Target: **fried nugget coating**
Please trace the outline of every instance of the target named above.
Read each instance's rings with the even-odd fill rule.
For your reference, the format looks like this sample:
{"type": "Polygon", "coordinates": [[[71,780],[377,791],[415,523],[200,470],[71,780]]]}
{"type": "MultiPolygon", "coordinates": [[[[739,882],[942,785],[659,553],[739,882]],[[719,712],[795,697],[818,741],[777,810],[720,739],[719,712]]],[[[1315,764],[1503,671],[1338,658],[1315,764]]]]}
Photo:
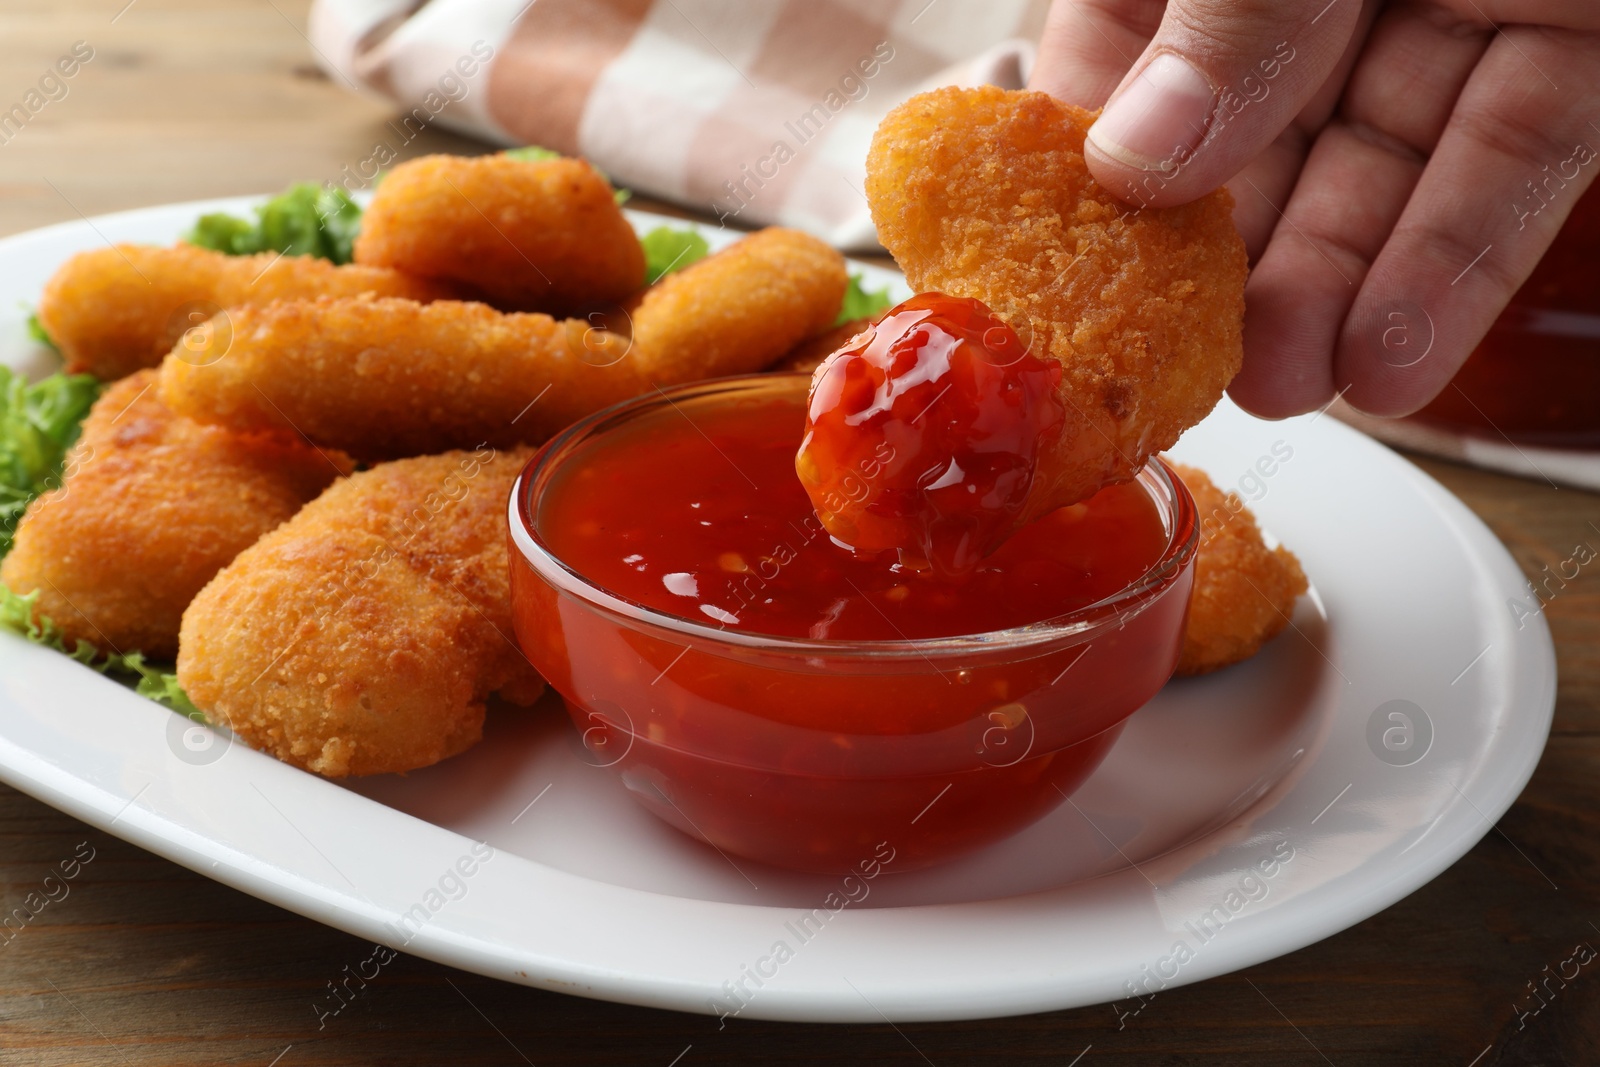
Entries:
{"type": "Polygon", "coordinates": [[[180,619],[189,602],[214,575],[262,535],[285,521],[351,465],[344,456],[322,454],[303,443],[267,436],[243,436],[175,416],[159,399],[154,370],[142,370],[114,384],[96,401],[68,458],[62,486],[33,500],[19,525],[12,550],[0,565],[0,580],[20,594],[40,590],[36,612],[55,621],[70,641],[86,641],[105,651],[141,651],[155,659],[170,659],[177,654],[180,619]]]}
{"type": "Polygon", "coordinates": [[[161,388],[167,402],[186,416],[243,430],[295,430],[315,441],[370,460],[414,456],[485,443],[497,447],[540,441],[584,415],[644,391],[649,385],[628,355],[628,339],[591,328],[582,320],[556,320],[541,314],[502,314],[483,304],[446,301],[424,304],[398,299],[323,300],[234,309],[231,341],[225,352],[193,360],[170,356],[163,366],[161,388]]]}
{"type": "Polygon", "coordinates": [[[1255,519],[1236,494],[1222,492],[1202,470],[1168,462],[1194,498],[1202,526],[1184,643],[1176,673],[1182,675],[1204,674],[1249,658],[1288,625],[1297,598],[1308,590],[1308,582],[1296,557],[1285,547],[1267,548],[1255,519]]]}
{"type": "Polygon", "coordinates": [[[485,449],[390,462],[338,482],[286,523],[243,552],[202,591],[184,615],[178,663],[178,679],[196,706],[254,746],[286,762],[329,777],[397,772],[423,767],[463,751],[481,738],[487,696],[496,692],[514,704],[532,704],[544,685],[513,643],[504,512],[511,485],[532,451],[485,449]]]}
{"type": "Polygon", "coordinates": [[[844,258],[823,241],[796,230],[774,227],[753,233],[717,253],[663,279],[648,290],[632,315],[632,335],[646,373],[656,382],[683,382],[760,371],[798,343],[828,328],[838,314],[849,279],[844,258]]]}
{"type": "Polygon", "coordinates": [[[569,158],[527,161],[496,155],[473,158],[433,154],[394,166],[375,192],[354,247],[355,262],[465,284],[498,306],[513,310],[571,311],[584,304],[617,301],[643,286],[646,266],[641,243],[617,204],[609,181],[585,161],[569,158]]]}
{"type": "Polygon", "coordinates": [[[846,280],[841,257],[819,241],[790,231],[763,231],[677,274],[648,292],[632,314],[632,338],[577,319],[555,320],[542,314],[502,313],[476,303],[358,299],[287,303],[232,311],[230,335],[215,352],[173,352],[162,368],[165,401],[189,417],[242,430],[292,430],[364,458],[394,458],[486,444],[537,443],[591,412],[659,387],[759,369],[836,316],[846,280]]]}
{"type": "Polygon", "coordinates": [[[868,156],[866,190],[880,237],[916,289],[980,299],[1014,327],[1036,354],[1052,356],[1064,369],[1059,390],[1069,421],[1057,446],[1043,454],[1022,521],[1085,498],[1104,485],[1132,479],[1146,462],[1212,409],[1241,364],[1246,252],[1231,219],[1231,197],[1221,189],[1187,206],[1134,210],[1098,187],[1083,161],[1084,136],[1095,114],[1058,101],[1042,92],[945,88],[911,98],[882,120],[868,156]]]}
{"type": "Polygon", "coordinates": [[[105,380],[118,379],[139,369],[157,366],[186,333],[222,309],[327,295],[348,297],[366,293],[428,301],[451,293],[447,287],[391,270],[358,266],[338,266],[322,259],[266,253],[238,257],[192,246],[159,247],[125,244],[77,254],[60,267],[44,288],[37,308],[38,320],[62,353],[70,372],[87,372],[105,380]]]}
{"type": "Polygon", "coordinates": [[[801,342],[767,369],[774,372],[797,372],[812,373],[826,359],[860,333],[876,323],[877,317],[870,316],[851,320],[801,342]]]}

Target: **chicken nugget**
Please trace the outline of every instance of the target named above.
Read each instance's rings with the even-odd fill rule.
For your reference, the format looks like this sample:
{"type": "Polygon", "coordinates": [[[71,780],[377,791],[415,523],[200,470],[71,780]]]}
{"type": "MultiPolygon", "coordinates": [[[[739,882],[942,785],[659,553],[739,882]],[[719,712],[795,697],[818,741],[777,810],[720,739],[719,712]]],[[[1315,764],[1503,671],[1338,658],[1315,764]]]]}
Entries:
{"type": "Polygon", "coordinates": [[[1136,209],[1112,197],[1093,180],[1083,158],[1084,137],[1095,115],[1039,92],[944,88],[916,96],[889,113],[876,132],[868,158],[866,190],[880,237],[916,289],[979,299],[1010,324],[1034,353],[1059,361],[1063,372],[1057,391],[1068,418],[1060,438],[1041,455],[1022,521],[1085,498],[1107,484],[1126,481],[1214,407],[1241,364],[1246,252],[1231,219],[1231,197],[1222,189],[1181,207],[1136,209]]]}
{"type": "MultiPolygon", "coordinates": [[[[672,276],[647,293],[632,314],[632,338],[576,318],[558,321],[542,314],[502,313],[480,304],[440,300],[425,306],[403,300],[326,300],[237,309],[231,313],[231,340],[221,338],[218,351],[176,352],[163,364],[162,389],[168,403],[188,417],[245,430],[292,430],[364,458],[396,458],[486,443],[500,447],[541,441],[579,418],[652,388],[759,369],[836,316],[846,281],[841,257],[819,241],[790,231],[763,231],[672,276]]],[[[628,316],[612,315],[608,322],[627,324],[628,316]]]]}
{"type": "Polygon", "coordinates": [[[864,317],[847,322],[801,342],[768,368],[771,372],[812,373],[826,359],[876,322],[877,317],[864,317]]]}
{"type": "Polygon", "coordinates": [[[169,660],[177,653],[180,616],[194,595],[238,553],[290,517],[351,465],[345,457],[325,455],[302,443],[273,436],[243,436],[175,416],[158,398],[156,370],[143,370],[113,384],[95,403],[67,460],[63,484],[32,501],[16,531],[14,547],[0,565],[0,579],[18,594],[40,591],[35,612],[54,621],[71,642],[86,641],[105,651],[141,651],[152,658],[169,660]]]}
{"type": "Polygon", "coordinates": [[[499,154],[474,158],[434,154],[398,164],[384,179],[367,209],[354,248],[355,262],[465,284],[497,305],[512,310],[570,311],[583,304],[619,301],[645,284],[645,256],[634,230],[620,210],[609,181],[585,161],[569,158],[526,161],[499,154]]]}
{"type": "Polygon", "coordinates": [[[511,483],[531,455],[529,448],[502,452],[486,448],[387,463],[338,482],[286,523],[247,549],[207,585],[184,614],[177,670],[180,683],[196,706],[253,746],[297,766],[330,777],[407,771],[456,755],[480,739],[488,696],[495,693],[515,704],[532,704],[544,687],[513,641],[505,518],[511,483]]]}
{"type": "Polygon", "coordinates": [[[1176,673],[1183,676],[1206,673],[1248,659],[1289,624],[1296,599],[1308,589],[1307,579],[1296,557],[1285,547],[1267,548],[1254,517],[1235,493],[1222,493],[1203,471],[1180,464],[1168,463],[1194,497],[1201,530],[1184,643],[1176,673]]]}
{"type": "Polygon", "coordinates": [[[503,314],[483,304],[441,300],[427,305],[400,299],[323,300],[234,309],[231,346],[214,358],[168,358],[161,375],[166,402],[190,417],[243,430],[291,430],[369,460],[414,456],[485,443],[497,447],[540,441],[584,415],[640,393],[650,387],[629,355],[629,339],[575,321],[528,313],[503,314]]]}
{"type": "Polygon", "coordinates": [[[767,367],[797,343],[828,328],[838,314],[849,279],[843,257],[823,241],[796,230],[774,227],[755,232],[725,249],[664,278],[648,290],[632,316],[632,334],[643,368],[653,381],[665,384],[755,372],[767,367]]]}
{"type": "Polygon", "coordinates": [[[141,368],[156,367],[188,331],[227,308],[318,296],[353,296],[364,293],[429,300],[448,294],[446,287],[391,270],[357,266],[338,266],[322,259],[266,253],[238,257],[188,245],[159,247],[125,244],[78,254],[66,262],[45,285],[37,310],[40,323],[61,352],[70,372],[87,372],[105,380],[120,378],[141,368]]]}

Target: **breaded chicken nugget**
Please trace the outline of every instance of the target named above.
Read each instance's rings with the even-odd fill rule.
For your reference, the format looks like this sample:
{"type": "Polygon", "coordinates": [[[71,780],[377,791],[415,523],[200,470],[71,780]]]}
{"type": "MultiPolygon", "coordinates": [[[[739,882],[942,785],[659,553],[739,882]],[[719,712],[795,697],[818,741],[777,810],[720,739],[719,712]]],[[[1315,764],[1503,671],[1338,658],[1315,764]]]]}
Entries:
{"type": "Polygon", "coordinates": [[[531,704],[544,684],[513,644],[504,513],[511,485],[532,451],[484,449],[391,462],[338,482],[289,521],[243,552],[199,594],[184,615],[178,663],[179,682],[197,707],[254,746],[286,762],[331,777],[407,771],[453,756],[480,740],[487,696],[496,692],[513,703],[531,704]]]}
{"type": "Polygon", "coordinates": [[[1085,498],[1104,485],[1132,479],[1145,463],[1211,410],[1240,366],[1246,253],[1231,220],[1231,198],[1224,189],[1182,207],[1137,210],[1108,195],[1091,177],[1083,159],[1084,135],[1095,115],[1039,92],[945,88],[916,96],[889,113],[877,130],[868,158],[866,189],[880,238],[917,289],[980,299],[1014,327],[1036,355],[1049,354],[1064,368],[1058,391],[1069,421],[1057,445],[1042,456],[1023,520],[1085,498]]]}
{"type": "Polygon", "coordinates": [[[1192,494],[1200,517],[1201,531],[1184,644],[1176,672],[1181,675],[1203,674],[1248,659],[1289,624],[1296,599],[1309,588],[1299,561],[1285,547],[1267,548],[1253,515],[1235,494],[1221,492],[1204,472],[1184,465],[1168,463],[1192,494]]]}
{"type": "Polygon", "coordinates": [[[760,371],[802,340],[825,330],[838,314],[849,279],[843,257],[826,243],[799,231],[774,227],[755,232],[717,253],[665,278],[649,289],[632,315],[632,334],[644,373],[663,384],[760,371]]]}
{"type": "Polygon", "coordinates": [[[238,553],[288,518],[350,466],[345,456],[329,456],[301,443],[269,436],[242,436],[177,417],[158,399],[155,370],[144,370],[115,383],[97,400],[67,461],[62,487],[34,499],[17,528],[14,547],[0,565],[0,580],[20,594],[40,590],[36,611],[56,622],[70,640],[90,642],[103,651],[140,651],[159,660],[176,655],[181,614],[195,594],[238,553]]]}
{"type": "Polygon", "coordinates": [[[645,283],[645,258],[638,238],[617,204],[609,181],[585,161],[568,158],[528,161],[497,155],[472,158],[435,154],[399,164],[388,174],[373,196],[354,247],[355,262],[463,283],[499,306],[513,310],[570,311],[583,304],[619,301],[645,283]]]}
{"type": "Polygon", "coordinates": [[[537,443],[584,415],[659,386],[759,369],[836,316],[846,280],[841,256],[814,239],[788,231],[764,231],[686,269],[648,292],[632,315],[632,339],[577,319],[558,321],[542,314],[500,313],[484,305],[441,300],[426,306],[403,300],[326,300],[237,309],[231,313],[231,340],[225,352],[175,353],[164,364],[161,384],[166,401],[186,416],[243,430],[296,430],[310,439],[367,458],[393,458],[487,444],[537,443]]]}
{"type": "Polygon", "coordinates": [[[104,380],[117,379],[142,368],[157,366],[185,333],[225,308],[320,296],[353,296],[365,293],[430,300],[449,293],[445,287],[391,270],[333,264],[321,259],[272,253],[237,257],[185,244],[168,248],[126,244],[78,254],[66,262],[46,284],[37,309],[40,323],[63,354],[69,371],[90,373],[104,380]]]}
{"type": "Polygon", "coordinates": [[[798,372],[811,373],[827,358],[877,321],[876,317],[866,317],[852,320],[801,342],[767,369],[776,372],[798,372]]]}
{"type": "Polygon", "coordinates": [[[187,360],[174,355],[163,365],[161,389],[167,402],[187,416],[241,430],[296,430],[310,439],[368,459],[414,456],[485,443],[498,447],[541,440],[584,415],[648,389],[631,357],[627,338],[590,328],[583,320],[556,320],[541,314],[502,314],[483,304],[441,301],[425,305],[401,299],[357,299],[286,303],[233,310],[231,347],[217,358],[187,360]]]}

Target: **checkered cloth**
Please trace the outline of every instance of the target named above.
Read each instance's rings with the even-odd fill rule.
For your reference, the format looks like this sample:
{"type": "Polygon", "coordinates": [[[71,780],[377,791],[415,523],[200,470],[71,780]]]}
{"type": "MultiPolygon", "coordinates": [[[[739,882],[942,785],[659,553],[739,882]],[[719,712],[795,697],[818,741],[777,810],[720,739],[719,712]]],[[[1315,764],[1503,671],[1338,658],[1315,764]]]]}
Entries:
{"type": "Polygon", "coordinates": [[[746,226],[782,224],[807,230],[842,248],[870,248],[876,240],[862,189],[865,155],[873,131],[887,110],[915,93],[942,85],[991,83],[1014,89],[1024,85],[1049,0],[692,0],[315,0],[309,34],[320,60],[334,77],[356,88],[380,94],[409,110],[390,125],[397,141],[412,139],[423,126],[436,124],[505,144],[536,144],[588,158],[620,184],[746,226]]]}

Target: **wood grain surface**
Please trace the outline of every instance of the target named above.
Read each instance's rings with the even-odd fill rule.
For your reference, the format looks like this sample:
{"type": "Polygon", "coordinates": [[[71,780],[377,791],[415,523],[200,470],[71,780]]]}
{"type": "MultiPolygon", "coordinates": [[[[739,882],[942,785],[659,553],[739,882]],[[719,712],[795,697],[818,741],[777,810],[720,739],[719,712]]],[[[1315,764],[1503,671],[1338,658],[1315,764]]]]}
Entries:
{"type": "MultiPolygon", "coordinates": [[[[1521,1019],[1513,1008],[1581,943],[1600,941],[1600,577],[1585,572],[1548,606],[1561,675],[1553,738],[1525,795],[1473,851],[1431,884],[1363,924],[1289,956],[1157,997],[1123,1025],[1109,1005],[1015,1019],[941,1024],[810,1026],[733,1021],[625,1007],[510,986],[402,955],[322,1029],[314,1007],[343,969],[367,959],[371,945],[219,885],[0,786],[0,911],[9,911],[64,862],[89,855],[67,893],[0,950],[0,1066],[89,1065],[606,1064],[694,1067],[705,1064],[1169,1064],[1508,1065],[1600,1063],[1600,969],[1586,968],[1521,1019]]],[[[88,41],[96,55],[42,112],[0,149],[0,235],[102,212],[199,197],[276,191],[291,181],[333,176],[383,138],[390,108],[342,89],[318,72],[303,34],[308,0],[6,0],[0,8],[0,111],[19,99],[74,42],[88,41]]],[[[1600,543],[1600,497],[1426,460],[1418,462],[1482,516],[1531,575],[1567,557],[1577,542],[1600,543]]],[[[483,151],[483,146],[432,130],[407,151],[483,151]]]]}

